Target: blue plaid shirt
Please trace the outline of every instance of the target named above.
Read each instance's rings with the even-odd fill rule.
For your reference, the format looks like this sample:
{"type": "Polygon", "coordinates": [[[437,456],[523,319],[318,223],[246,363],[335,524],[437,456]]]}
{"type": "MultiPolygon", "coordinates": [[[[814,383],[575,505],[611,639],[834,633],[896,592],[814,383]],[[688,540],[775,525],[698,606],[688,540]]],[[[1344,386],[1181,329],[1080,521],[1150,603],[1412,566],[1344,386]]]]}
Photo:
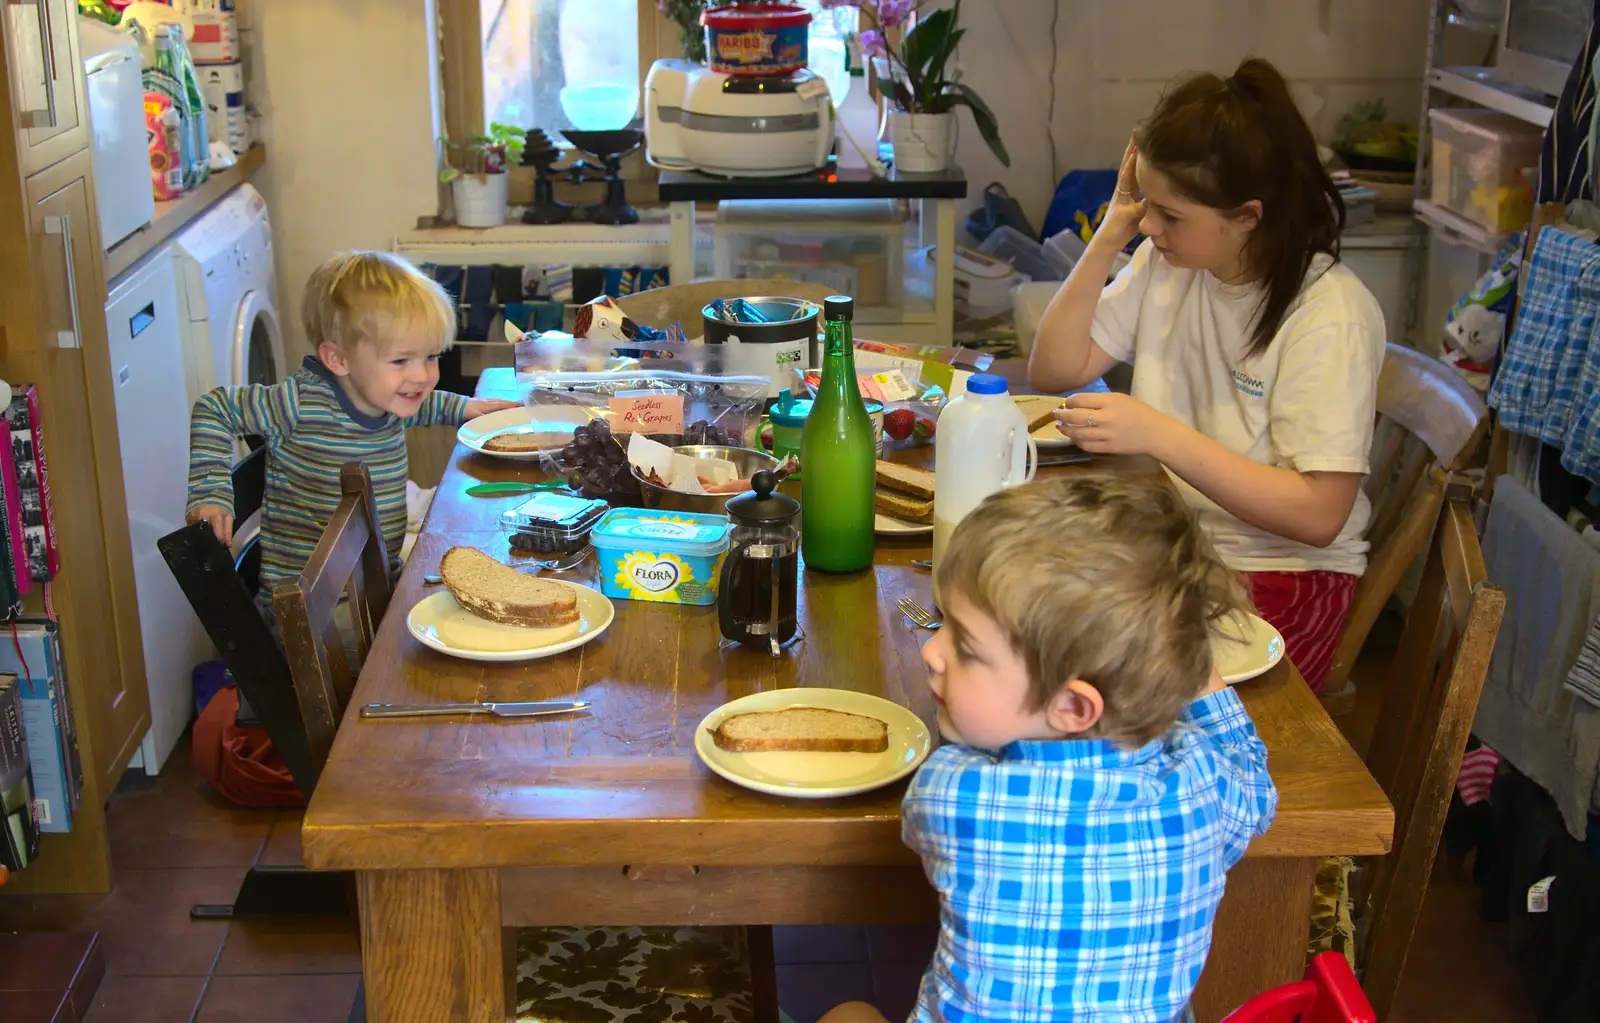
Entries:
{"type": "Polygon", "coordinates": [[[910,785],[903,804],[903,834],[940,896],[942,924],[937,950],[923,981],[913,1021],[1169,1023],[1183,1015],[1205,962],[1227,871],[1271,822],[1278,797],[1267,770],[1266,751],[1238,697],[1228,689],[1191,703],[1168,736],[1131,751],[1104,740],[1019,741],[995,753],[958,745],[941,747],[930,757],[910,785]]]}

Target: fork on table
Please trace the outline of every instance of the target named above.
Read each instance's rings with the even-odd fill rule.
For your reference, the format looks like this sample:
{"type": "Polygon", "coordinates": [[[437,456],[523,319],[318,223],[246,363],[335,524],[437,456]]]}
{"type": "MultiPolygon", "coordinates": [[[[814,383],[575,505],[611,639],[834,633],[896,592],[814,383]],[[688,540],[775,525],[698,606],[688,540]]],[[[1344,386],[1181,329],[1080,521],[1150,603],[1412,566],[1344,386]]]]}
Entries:
{"type": "Polygon", "coordinates": [[[943,623],[942,618],[938,616],[915,600],[903,597],[896,601],[896,608],[910,621],[916,626],[930,630],[935,630],[941,627],[943,623]]]}

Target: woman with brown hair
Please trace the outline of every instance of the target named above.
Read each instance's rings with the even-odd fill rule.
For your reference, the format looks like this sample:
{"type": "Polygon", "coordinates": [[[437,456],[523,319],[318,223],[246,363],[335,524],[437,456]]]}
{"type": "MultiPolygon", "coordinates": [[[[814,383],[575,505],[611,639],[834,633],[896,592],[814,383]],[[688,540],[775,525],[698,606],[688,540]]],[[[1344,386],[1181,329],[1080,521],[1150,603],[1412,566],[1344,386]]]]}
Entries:
{"type": "Polygon", "coordinates": [[[1314,690],[1325,678],[1368,553],[1364,535],[1371,509],[1359,486],[1367,471],[1378,376],[1387,337],[1376,299],[1338,259],[1344,206],[1282,76],[1267,62],[1251,58],[1225,80],[1209,73],[1184,80],[1165,95],[1126,149],[1115,198],[1087,250],[1045,313],[1030,360],[1030,383],[1045,391],[1084,387],[1120,361],[1134,363],[1132,393],[1075,395],[1057,415],[1062,432],[1091,453],[1149,454],[1164,464],[1230,566],[1246,575],[1257,608],[1284,636],[1288,654],[1314,690]],[[1117,254],[1140,233],[1147,238],[1112,284],[1104,284],[1117,254]]]}

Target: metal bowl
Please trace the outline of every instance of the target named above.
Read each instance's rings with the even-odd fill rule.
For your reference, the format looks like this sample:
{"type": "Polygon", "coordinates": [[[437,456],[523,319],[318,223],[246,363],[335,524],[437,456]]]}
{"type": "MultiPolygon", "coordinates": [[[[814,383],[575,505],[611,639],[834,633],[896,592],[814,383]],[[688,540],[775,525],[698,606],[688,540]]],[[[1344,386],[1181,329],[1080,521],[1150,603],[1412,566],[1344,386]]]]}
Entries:
{"type": "MultiPolygon", "coordinates": [[[[640,483],[644,507],[649,509],[714,514],[726,514],[726,501],[736,494],[691,495],[654,484],[641,475],[636,467],[631,472],[640,483]]],[[[716,458],[725,459],[734,463],[741,478],[748,478],[761,469],[776,470],[781,464],[779,460],[767,453],[747,448],[704,445],[675,446],[674,451],[698,460],[716,458]]]]}

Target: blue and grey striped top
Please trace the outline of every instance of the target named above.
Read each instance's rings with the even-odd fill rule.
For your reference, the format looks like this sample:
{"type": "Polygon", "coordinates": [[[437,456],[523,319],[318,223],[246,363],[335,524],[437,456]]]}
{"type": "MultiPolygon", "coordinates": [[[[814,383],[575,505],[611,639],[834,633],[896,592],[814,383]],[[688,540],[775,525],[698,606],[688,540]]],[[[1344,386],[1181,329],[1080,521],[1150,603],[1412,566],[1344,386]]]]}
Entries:
{"type": "Polygon", "coordinates": [[[390,561],[396,561],[405,534],[408,463],[404,429],[411,426],[458,425],[466,420],[467,397],[437,390],[428,394],[416,415],[404,420],[390,413],[372,417],[356,409],[325,365],[308,355],[299,371],[281,384],[219,387],[198,400],[192,412],[188,508],[209,504],[234,508],[231,472],[238,438],[254,435],[264,438],[268,449],[265,492],[260,527],[262,593],[269,594],[276,584],[297,578],[340,502],[340,467],[353,460],[365,463],[371,478],[390,561]]]}

